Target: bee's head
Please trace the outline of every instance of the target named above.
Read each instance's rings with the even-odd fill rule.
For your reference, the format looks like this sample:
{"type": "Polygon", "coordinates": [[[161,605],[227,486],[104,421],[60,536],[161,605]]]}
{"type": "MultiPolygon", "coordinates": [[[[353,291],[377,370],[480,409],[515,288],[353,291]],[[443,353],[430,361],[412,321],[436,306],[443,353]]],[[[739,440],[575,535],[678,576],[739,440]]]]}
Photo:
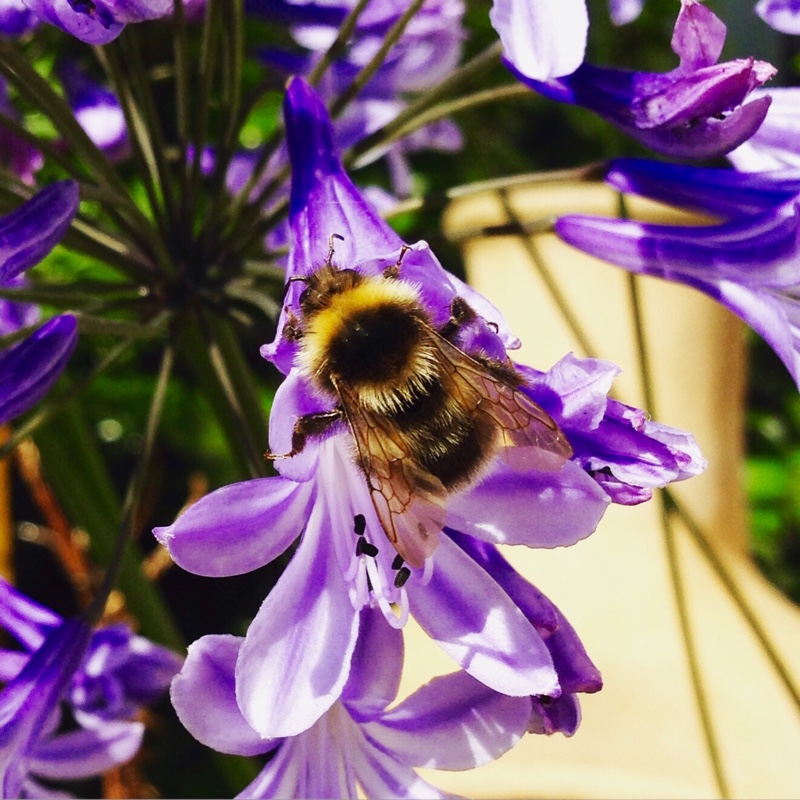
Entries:
{"type": "Polygon", "coordinates": [[[327,264],[309,275],[290,279],[305,283],[305,287],[300,296],[299,303],[303,318],[307,319],[329,307],[333,298],[358,286],[364,281],[364,275],[352,269],[339,269],[331,264],[327,264]]]}

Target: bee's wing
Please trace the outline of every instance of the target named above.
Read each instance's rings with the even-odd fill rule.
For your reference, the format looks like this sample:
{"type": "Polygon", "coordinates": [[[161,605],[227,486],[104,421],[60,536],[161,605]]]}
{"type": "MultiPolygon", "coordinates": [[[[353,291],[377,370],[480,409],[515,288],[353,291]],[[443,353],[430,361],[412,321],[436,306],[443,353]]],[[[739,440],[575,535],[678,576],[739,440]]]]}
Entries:
{"type": "Polygon", "coordinates": [[[508,377],[469,356],[435,331],[431,330],[432,340],[441,353],[441,365],[451,383],[455,399],[468,412],[486,415],[495,425],[500,437],[499,445],[503,448],[505,458],[514,469],[534,469],[552,471],[559,470],[571,456],[573,451],[564,434],[547,412],[510,382],[508,377]]]}
{"type": "Polygon", "coordinates": [[[447,490],[439,479],[423,468],[409,451],[390,417],[370,413],[362,407],[344,386],[336,385],[342,407],[357,445],[359,460],[366,477],[375,509],[385,533],[404,560],[414,567],[421,567],[425,559],[435,550],[446,515],[447,490]]]}

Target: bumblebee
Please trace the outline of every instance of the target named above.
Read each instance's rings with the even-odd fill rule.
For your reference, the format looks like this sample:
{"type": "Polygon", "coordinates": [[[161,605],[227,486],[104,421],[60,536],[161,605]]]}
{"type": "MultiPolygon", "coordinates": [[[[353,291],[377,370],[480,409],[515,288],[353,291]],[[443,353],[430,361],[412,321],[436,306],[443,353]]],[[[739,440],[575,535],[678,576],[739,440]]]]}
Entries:
{"type": "Polygon", "coordinates": [[[293,279],[306,284],[299,298],[300,319],[291,315],[284,334],[299,342],[299,368],[316,388],[336,401],[334,410],[300,417],[294,426],[291,452],[278,457],[289,457],[301,452],[309,436],[319,436],[345,421],[355,440],[355,456],[367,482],[381,526],[403,560],[418,568],[434,550],[445,521],[448,495],[475,483],[494,457],[503,454],[515,468],[555,470],[573,454],[570,445],[551,417],[520,390],[523,380],[510,363],[467,354],[454,343],[459,328],[477,315],[461,297],[452,302],[450,322],[437,330],[422,304],[417,286],[399,278],[404,249],[396,263],[379,276],[367,276],[355,270],[333,266],[333,236],[326,264],[307,276],[293,279]]]}

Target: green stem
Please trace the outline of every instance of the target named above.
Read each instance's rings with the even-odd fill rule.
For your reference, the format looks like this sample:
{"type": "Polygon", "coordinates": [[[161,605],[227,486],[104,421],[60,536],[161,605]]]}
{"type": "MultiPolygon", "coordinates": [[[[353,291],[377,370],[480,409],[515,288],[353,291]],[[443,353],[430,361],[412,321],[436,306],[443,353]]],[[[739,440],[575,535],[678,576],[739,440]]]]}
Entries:
{"type": "Polygon", "coordinates": [[[364,10],[371,0],[358,0],[357,4],[348,14],[340,26],[335,40],[312,69],[307,78],[308,82],[313,86],[317,86],[320,80],[326,73],[335,60],[345,53],[347,44],[356,27],[359,18],[364,10]]]}
{"type": "MultiPolygon", "coordinates": [[[[567,324],[573,332],[583,352],[589,357],[596,357],[597,352],[588,335],[572,310],[569,302],[553,277],[545,261],[541,256],[537,246],[532,237],[525,235],[520,235],[520,241],[554,301],[567,324]]],[[[497,195],[509,220],[518,227],[523,224],[510,202],[506,190],[498,190],[497,195]]]]}
{"type": "MultiPolygon", "coordinates": [[[[725,773],[706,691],[692,627],[675,533],[663,493],[659,492],[658,499],[662,531],[679,624],[699,717],[703,731],[706,748],[720,798],[727,798],[731,796],[725,773]]],[[[657,413],[652,381],[652,372],[645,334],[639,286],[639,276],[628,272],[627,279],[631,309],[634,322],[635,341],[646,411],[653,416],[657,413]]],[[[626,216],[624,206],[621,206],[621,215],[626,216]]]]}
{"type": "Polygon", "coordinates": [[[395,131],[410,123],[420,114],[426,111],[440,100],[473,83],[476,78],[499,64],[502,51],[501,42],[496,42],[466,64],[457,69],[447,78],[409,104],[397,117],[358,143],[343,159],[346,166],[352,165],[362,155],[374,149],[380,149],[393,135],[395,131]]]}
{"type": "Polygon", "coordinates": [[[369,62],[361,69],[344,92],[333,102],[330,108],[331,119],[336,119],[357,96],[381,66],[392,47],[397,43],[409,23],[418,12],[425,0],[413,0],[406,10],[392,27],[388,31],[379,49],[369,62]]]}

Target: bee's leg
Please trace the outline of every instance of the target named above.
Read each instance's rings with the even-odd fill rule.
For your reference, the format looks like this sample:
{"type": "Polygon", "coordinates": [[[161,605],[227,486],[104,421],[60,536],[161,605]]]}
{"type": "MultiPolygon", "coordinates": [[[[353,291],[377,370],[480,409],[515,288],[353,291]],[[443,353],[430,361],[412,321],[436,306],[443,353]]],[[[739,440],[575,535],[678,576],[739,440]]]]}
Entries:
{"type": "Polygon", "coordinates": [[[457,333],[461,326],[475,319],[477,315],[470,305],[462,297],[456,296],[451,303],[450,311],[451,315],[447,323],[439,329],[439,334],[449,340],[457,333]]]}
{"type": "Polygon", "coordinates": [[[286,340],[291,341],[299,341],[303,336],[303,332],[299,320],[291,310],[287,307],[286,309],[287,319],[283,329],[283,335],[286,340]]]}
{"type": "Polygon", "coordinates": [[[269,451],[263,456],[269,460],[278,460],[292,457],[302,452],[309,437],[321,436],[328,432],[334,425],[344,419],[342,408],[336,408],[330,411],[308,414],[298,418],[294,426],[291,443],[293,448],[287,453],[276,454],[269,451]]]}
{"type": "Polygon", "coordinates": [[[399,278],[400,268],[404,257],[407,252],[411,250],[410,246],[403,244],[396,263],[384,269],[383,273],[383,277],[389,279],[395,279],[399,278]]]}
{"type": "Polygon", "coordinates": [[[332,261],[335,249],[334,240],[345,241],[344,237],[336,233],[332,233],[329,237],[329,248],[328,253],[325,264],[329,267],[332,266],[332,261]]]}

